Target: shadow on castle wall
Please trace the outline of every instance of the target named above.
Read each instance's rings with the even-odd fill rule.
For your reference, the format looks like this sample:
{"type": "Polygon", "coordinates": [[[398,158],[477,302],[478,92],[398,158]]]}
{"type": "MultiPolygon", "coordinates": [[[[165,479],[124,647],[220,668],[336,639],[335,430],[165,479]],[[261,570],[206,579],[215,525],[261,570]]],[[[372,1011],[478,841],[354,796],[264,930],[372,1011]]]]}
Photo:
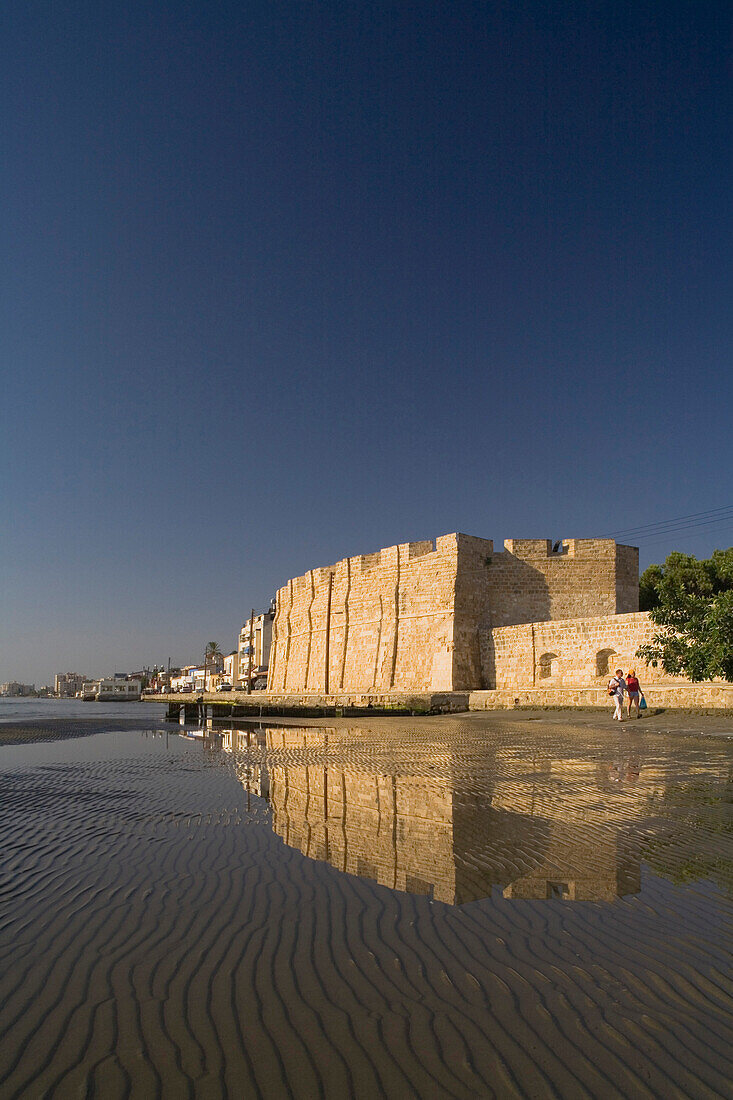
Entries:
{"type": "Polygon", "coordinates": [[[508,626],[548,620],[552,618],[552,601],[547,575],[530,561],[525,561],[507,553],[494,555],[488,576],[491,627],[508,626]]]}

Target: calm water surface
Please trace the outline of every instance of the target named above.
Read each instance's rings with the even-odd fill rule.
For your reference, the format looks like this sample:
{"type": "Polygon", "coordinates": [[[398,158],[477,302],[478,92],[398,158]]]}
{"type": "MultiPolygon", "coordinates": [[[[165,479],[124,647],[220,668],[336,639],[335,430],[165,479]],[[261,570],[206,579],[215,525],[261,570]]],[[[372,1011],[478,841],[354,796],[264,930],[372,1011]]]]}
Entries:
{"type": "Polygon", "coordinates": [[[0,698],[0,725],[24,723],[57,723],[65,721],[104,721],[117,718],[141,723],[163,720],[167,709],[166,704],[145,702],[109,703],[89,702],[73,699],[13,698],[0,698]]]}
{"type": "Polygon", "coordinates": [[[424,719],[186,731],[160,723],[161,707],[69,704],[63,714],[43,701],[32,701],[0,726],[0,1096],[125,1096],[716,1097],[731,1096],[733,855],[731,835],[731,741],[633,727],[610,730],[608,721],[575,726],[557,717],[544,720],[424,719]]]}

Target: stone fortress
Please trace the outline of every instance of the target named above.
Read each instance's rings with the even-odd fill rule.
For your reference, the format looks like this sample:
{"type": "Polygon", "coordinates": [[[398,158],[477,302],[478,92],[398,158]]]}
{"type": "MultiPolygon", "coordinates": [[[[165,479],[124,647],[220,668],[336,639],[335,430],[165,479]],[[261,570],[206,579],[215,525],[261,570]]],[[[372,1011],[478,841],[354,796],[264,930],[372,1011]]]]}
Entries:
{"type": "Polygon", "coordinates": [[[366,696],[413,692],[468,692],[584,686],[602,687],[616,665],[636,667],[644,684],[665,682],[662,671],[644,667],[634,653],[654,632],[647,615],[638,611],[638,549],[607,539],[569,539],[555,544],[545,539],[508,539],[498,551],[491,540],[455,533],[429,541],[402,544],[316,569],[290,581],[278,591],[267,693],[281,695],[334,695],[347,692],[366,696]]]}

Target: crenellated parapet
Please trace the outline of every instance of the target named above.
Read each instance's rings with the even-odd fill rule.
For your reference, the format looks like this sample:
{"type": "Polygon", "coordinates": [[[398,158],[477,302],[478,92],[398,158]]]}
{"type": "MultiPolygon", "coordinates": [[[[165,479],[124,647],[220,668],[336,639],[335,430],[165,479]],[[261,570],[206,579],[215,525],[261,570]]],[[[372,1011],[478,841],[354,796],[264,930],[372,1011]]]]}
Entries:
{"type": "Polygon", "coordinates": [[[549,620],[636,612],[638,608],[638,549],[618,544],[612,539],[568,539],[554,541],[543,539],[509,539],[504,542],[504,551],[493,555],[488,597],[491,607],[490,624],[494,627],[549,620]]]}

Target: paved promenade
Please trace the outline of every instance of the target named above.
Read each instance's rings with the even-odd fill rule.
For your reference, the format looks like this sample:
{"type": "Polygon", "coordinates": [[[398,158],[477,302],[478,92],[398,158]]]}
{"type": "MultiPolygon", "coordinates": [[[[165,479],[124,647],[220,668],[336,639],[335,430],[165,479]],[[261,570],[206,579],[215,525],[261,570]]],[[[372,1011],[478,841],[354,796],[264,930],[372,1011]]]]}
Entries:
{"type": "MultiPolygon", "coordinates": [[[[223,715],[228,712],[233,717],[257,714],[327,715],[340,712],[355,715],[375,713],[398,714],[443,714],[459,712],[516,709],[586,709],[606,711],[610,706],[605,688],[597,685],[573,687],[531,688],[464,692],[363,694],[359,693],[313,694],[294,694],[236,691],[223,693],[152,695],[144,697],[152,701],[168,703],[172,715],[182,708],[190,709],[203,705],[210,706],[223,715]]],[[[656,685],[644,689],[649,710],[684,710],[733,713],[733,684],[656,685]]]]}

